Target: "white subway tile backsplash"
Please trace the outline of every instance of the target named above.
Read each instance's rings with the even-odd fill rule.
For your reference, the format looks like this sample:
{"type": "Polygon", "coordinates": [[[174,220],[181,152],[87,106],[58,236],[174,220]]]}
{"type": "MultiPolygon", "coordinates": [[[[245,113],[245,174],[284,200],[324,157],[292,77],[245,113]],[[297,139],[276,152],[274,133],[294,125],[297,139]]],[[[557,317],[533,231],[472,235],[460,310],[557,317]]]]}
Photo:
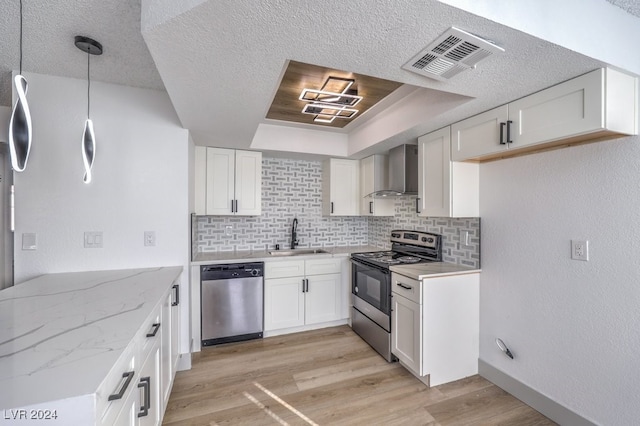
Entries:
{"type": "Polygon", "coordinates": [[[292,220],[297,217],[299,247],[319,247],[371,245],[389,249],[389,236],[392,229],[406,229],[432,232],[443,234],[443,257],[446,261],[480,268],[480,218],[419,218],[415,212],[415,197],[397,197],[395,204],[396,215],[392,217],[322,217],[321,200],[321,162],[263,157],[262,184],[262,215],[258,217],[222,216],[193,216],[192,221],[192,253],[273,249],[276,243],[282,248],[289,248],[292,220]],[[460,230],[469,231],[469,245],[463,245],[460,240],[460,230]]]}

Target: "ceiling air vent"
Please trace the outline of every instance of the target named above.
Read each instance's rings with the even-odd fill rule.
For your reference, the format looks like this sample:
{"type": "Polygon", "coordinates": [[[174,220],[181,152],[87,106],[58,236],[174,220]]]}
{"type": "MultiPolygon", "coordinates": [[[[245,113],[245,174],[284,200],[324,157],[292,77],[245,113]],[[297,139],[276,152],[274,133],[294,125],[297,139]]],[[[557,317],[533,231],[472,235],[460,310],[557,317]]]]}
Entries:
{"type": "Polygon", "coordinates": [[[405,64],[402,68],[430,78],[445,81],[465,70],[472,68],[484,59],[495,53],[504,52],[504,49],[478,37],[456,28],[452,27],[437,39],[405,64]]]}

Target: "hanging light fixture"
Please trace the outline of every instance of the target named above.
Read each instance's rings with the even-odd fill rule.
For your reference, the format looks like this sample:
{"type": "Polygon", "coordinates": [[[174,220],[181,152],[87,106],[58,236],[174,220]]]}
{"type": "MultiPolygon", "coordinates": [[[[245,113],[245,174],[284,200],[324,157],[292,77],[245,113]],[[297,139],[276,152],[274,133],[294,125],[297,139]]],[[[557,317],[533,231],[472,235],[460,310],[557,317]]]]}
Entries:
{"type": "Polygon", "coordinates": [[[101,55],[103,51],[102,46],[100,43],[90,38],[82,36],[75,36],[75,46],[79,49],[87,53],[87,79],[88,83],[87,90],[87,119],[85,123],[82,139],[82,145],[81,145],[83,161],[85,172],[83,180],[87,184],[91,182],[92,178],[92,168],[95,156],[96,140],[92,121],[90,118],[90,55],[101,55]]]}
{"type": "Polygon", "coordinates": [[[22,42],[23,24],[22,1],[20,1],[20,57],[19,74],[14,77],[14,81],[17,99],[12,112],[9,125],[9,143],[11,162],[13,170],[17,172],[21,172],[25,170],[30,152],[32,137],[32,128],[30,112],[26,97],[28,85],[26,80],[22,73],[22,42]]]}

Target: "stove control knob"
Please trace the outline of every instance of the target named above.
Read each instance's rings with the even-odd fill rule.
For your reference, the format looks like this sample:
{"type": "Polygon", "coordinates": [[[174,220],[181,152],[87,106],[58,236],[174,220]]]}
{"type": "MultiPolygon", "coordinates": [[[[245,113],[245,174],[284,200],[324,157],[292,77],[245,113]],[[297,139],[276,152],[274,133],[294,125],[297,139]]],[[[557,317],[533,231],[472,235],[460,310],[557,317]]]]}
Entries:
{"type": "Polygon", "coordinates": [[[426,242],[427,240],[427,238],[426,237],[422,237],[421,241],[422,239],[422,242],[426,242]]]}
{"type": "Polygon", "coordinates": [[[252,269],[251,271],[251,275],[254,276],[254,277],[259,275],[259,270],[257,269],[252,269]]]}

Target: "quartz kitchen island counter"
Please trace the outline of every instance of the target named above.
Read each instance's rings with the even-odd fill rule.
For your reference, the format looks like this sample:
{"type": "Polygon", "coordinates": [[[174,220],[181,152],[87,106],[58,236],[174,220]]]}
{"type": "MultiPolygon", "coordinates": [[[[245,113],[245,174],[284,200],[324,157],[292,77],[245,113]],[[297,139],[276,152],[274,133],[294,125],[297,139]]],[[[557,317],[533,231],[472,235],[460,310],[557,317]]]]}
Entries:
{"type": "Polygon", "coordinates": [[[163,296],[182,272],[183,267],[161,267],[155,268],[50,274],[44,275],[0,292],[0,409],[5,413],[0,422],[7,421],[7,415],[12,409],[32,407],[58,411],[56,424],[66,424],[56,401],[75,398],[92,399],[111,370],[156,308],[162,303],[163,296]]]}

